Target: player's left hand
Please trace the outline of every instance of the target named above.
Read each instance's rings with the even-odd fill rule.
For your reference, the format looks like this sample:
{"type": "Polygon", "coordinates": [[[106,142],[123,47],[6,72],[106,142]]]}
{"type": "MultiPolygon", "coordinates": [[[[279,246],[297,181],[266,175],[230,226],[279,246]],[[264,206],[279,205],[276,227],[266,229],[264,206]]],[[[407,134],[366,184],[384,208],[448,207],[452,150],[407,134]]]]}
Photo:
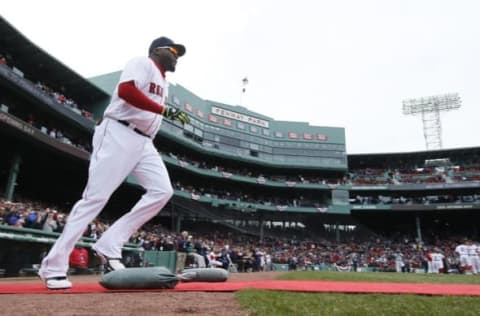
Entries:
{"type": "Polygon", "coordinates": [[[169,119],[173,120],[177,120],[183,124],[187,124],[190,123],[190,119],[188,115],[184,112],[178,109],[172,107],[168,107],[168,105],[163,112],[163,116],[169,119]]]}

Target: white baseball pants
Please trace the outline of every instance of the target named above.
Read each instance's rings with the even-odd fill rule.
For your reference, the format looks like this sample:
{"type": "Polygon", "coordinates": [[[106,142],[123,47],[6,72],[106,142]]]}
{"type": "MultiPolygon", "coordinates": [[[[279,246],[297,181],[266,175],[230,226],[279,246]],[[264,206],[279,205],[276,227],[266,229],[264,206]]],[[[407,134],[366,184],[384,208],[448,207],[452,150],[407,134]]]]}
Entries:
{"type": "Polygon", "coordinates": [[[478,255],[474,255],[470,257],[470,259],[472,267],[472,272],[475,274],[479,274],[480,272],[480,257],[478,255]]]}
{"type": "Polygon", "coordinates": [[[146,192],[133,208],[114,223],[91,248],[110,258],[121,258],[121,251],[124,244],[128,241],[129,237],[163,208],[173,194],[172,188],[167,170],[151,139],[141,135],[112,119],[106,118],[95,130],[93,138],[93,150],[90,160],[88,181],[81,200],[76,203],[68,216],[63,232],[42,262],[39,275],[44,278],[67,276],[69,255],[84,232],[88,224],[94,220],[105,206],[112,194],[131,172],[139,184],[146,189],[146,192]]]}

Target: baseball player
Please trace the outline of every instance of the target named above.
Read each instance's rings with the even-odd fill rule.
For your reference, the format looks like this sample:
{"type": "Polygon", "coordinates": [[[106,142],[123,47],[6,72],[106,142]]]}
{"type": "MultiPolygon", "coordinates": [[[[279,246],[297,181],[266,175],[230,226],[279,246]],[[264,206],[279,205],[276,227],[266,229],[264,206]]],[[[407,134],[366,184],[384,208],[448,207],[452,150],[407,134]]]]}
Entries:
{"type": "Polygon", "coordinates": [[[216,260],[221,256],[217,253],[219,252],[214,252],[218,249],[215,248],[214,247],[208,255],[209,266],[212,267],[222,267],[223,265],[222,261],[216,260]]]}
{"type": "Polygon", "coordinates": [[[443,261],[445,257],[444,254],[442,254],[439,248],[435,248],[433,252],[430,255],[432,259],[432,264],[431,262],[432,268],[431,274],[432,273],[436,274],[444,272],[443,271],[444,267],[443,261]]]}
{"type": "Polygon", "coordinates": [[[432,264],[432,258],[431,253],[429,249],[430,248],[424,247],[424,257],[426,261],[426,268],[425,273],[433,273],[432,264]]]}
{"type": "Polygon", "coordinates": [[[473,275],[474,274],[475,275],[479,273],[480,273],[480,258],[478,252],[479,251],[478,246],[470,241],[467,246],[467,251],[469,255],[469,259],[471,266],[473,275]]]}
{"type": "Polygon", "coordinates": [[[131,60],[126,64],[110,103],[105,111],[102,123],[96,126],[92,141],[93,149],[90,160],[88,180],[81,199],[74,206],[69,215],[63,232],[42,262],[39,275],[45,282],[48,289],[66,289],[73,286],[67,277],[69,255],[87,226],[102,210],[112,194],[131,172],[139,184],[145,188],[146,192],[133,208],[114,223],[92,247],[104,266],[106,272],[125,268],[121,261],[121,251],[123,245],[135,231],[159,212],[173,195],[173,191],[167,170],[152,141],[160,127],[163,117],[178,121],[184,124],[189,122],[189,118],[184,112],[166,105],[168,89],[165,73],[175,71],[177,59],[185,54],[186,50],[183,45],[174,43],[170,38],[159,37],[150,44],[148,57],[138,57],[131,60]]]}
{"type": "Polygon", "coordinates": [[[459,259],[460,267],[462,270],[461,272],[465,274],[471,274],[471,270],[472,270],[468,252],[468,240],[467,242],[466,240],[467,244],[462,243],[458,245],[455,249],[455,252],[459,259]]]}
{"type": "Polygon", "coordinates": [[[395,266],[396,272],[402,272],[402,268],[404,267],[404,256],[400,249],[396,249],[398,250],[394,253],[395,262],[395,266]]]}

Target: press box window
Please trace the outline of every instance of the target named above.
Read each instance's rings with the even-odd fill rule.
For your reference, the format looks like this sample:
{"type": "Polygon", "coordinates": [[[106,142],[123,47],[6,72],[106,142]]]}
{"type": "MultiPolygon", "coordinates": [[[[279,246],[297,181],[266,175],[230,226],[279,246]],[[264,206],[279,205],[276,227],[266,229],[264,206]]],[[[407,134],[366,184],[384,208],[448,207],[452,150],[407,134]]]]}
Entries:
{"type": "Polygon", "coordinates": [[[254,157],[258,157],[259,155],[259,145],[257,144],[252,144],[254,143],[250,144],[250,155],[254,157]]]}
{"type": "Polygon", "coordinates": [[[193,136],[194,130],[194,126],[190,124],[184,124],[184,130],[183,132],[185,136],[191,138],[193,136]]]}
{"type": "Polygon", "coordinates": [[[259,149],[259,145],[257,144],[251,143],[250,145],[250,149],[253,150],[258,151],[259,149]]]}
{"type": "Polygon", "coordinates": [[[197,128],[195,128],[194,131],[194,136],[193,136],[195,141],[200,142],[200,143],[203,142],[203,131],[201,129],[197,128]]]}

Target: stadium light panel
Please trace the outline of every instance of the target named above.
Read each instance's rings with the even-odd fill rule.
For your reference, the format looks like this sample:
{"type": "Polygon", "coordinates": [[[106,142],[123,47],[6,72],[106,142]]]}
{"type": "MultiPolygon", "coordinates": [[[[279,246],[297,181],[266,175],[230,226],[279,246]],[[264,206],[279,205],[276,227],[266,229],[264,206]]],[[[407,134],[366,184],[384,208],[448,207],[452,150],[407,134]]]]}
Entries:
{"type": "Polygon", "coordinates": [[[408,115],[418,114],[426,112],[434,112],[447,111],[457,109],[461,107],[461,101],[460,96],[456,93],[447,94],[441,95],[424,97],[408,99],[403,101],[403,114],[408,115]]]}
{"type": "Polygon", "coordinates": [[[448,94],[416,98],[403,100],[403,105],[402,109],[404,115],[411,115],[420,114],[422,118],[424,132],[424,136],[427,149],[442,149],[441,129],[440,112],[448,111],[460,108],[461,104],[461,100],[458,93],[452,93],[448,94]]]}

